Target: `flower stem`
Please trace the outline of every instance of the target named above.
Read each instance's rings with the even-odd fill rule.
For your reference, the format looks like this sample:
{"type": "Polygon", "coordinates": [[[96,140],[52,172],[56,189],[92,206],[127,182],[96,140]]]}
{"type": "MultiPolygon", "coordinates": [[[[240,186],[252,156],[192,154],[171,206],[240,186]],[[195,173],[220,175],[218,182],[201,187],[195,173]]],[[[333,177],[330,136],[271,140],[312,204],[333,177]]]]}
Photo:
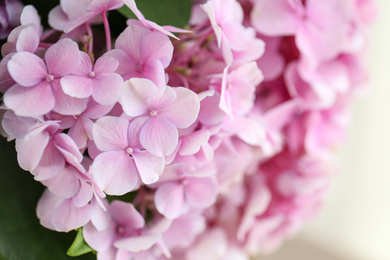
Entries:
{"type": "Polygon", "coordinates": [[[107,51],[111,50],[111,37],[109,23],[108,21],[106,12],[103,12],[101,15],[103,19],[104,29],[105,27],[106,41],[107,51]]]}
{"type": "Polygon", "coordinates": [[[89,23],[86,23],[86,29],[88,34],[89,40],[88,46],[87,53],[93,53],[93,32],[91,27],[89,23]]]}

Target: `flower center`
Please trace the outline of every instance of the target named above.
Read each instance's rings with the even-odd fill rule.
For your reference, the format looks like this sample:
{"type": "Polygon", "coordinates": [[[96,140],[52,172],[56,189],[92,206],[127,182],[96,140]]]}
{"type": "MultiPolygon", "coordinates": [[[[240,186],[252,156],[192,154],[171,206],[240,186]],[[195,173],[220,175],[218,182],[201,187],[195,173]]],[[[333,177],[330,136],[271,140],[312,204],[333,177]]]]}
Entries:
{"type": "Polygon", "coordinates": [[[92,71],[92,72],[89,73],[89,77],[93,78],[93,77],[97,76],[94,74],[96,73],[92,71]]]}
{"type": "Polygon", "coordinates": [[[129,147],[126,149],[126,152],[131,155],[133,151],[133,149],[129,147]]]}
{"type": "Polygon", "coordinates": [[[54,76],[49,74],[47,74],[46,77],[46,81],[50,83],[51,82],[54,80],[54,76]]]}
{"type": "Polygon", "coordinates": [[[150,115],[152,116],[154,116],[158,113],[154,110],[150,110],[150,115]]]}
{"type": "Polygon", "coordinates": [[[122,226],[118,226],[116,230],[117,234],[122,235],[124,234],[125,230],[122,226]]]}

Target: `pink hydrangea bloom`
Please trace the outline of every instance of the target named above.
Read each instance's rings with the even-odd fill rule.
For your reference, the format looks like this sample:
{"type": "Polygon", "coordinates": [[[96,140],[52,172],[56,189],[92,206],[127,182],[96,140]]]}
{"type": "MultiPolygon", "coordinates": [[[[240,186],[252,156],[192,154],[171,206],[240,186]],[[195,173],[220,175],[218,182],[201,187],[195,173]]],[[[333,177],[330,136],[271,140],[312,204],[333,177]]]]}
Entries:
{"type": "Polygon", "coordinates": [[[139,139],[141,128],[144,123],[141,117],[130,122],[126,118],[108,117],[104,117],[97,120],[92,131],[94,141],[98,149],[102,151],[95,159],[92,165],[92,172],[97,185],[104,191],[109,194],[116,195],[122,195],[136,188],[140,180],[147,185],[156,182],[164,169],[164,158],[156,156],[146,151],[141,145],[139,139]]]}
{"type": "Polygon", "coordinates": [[[132,117],[139,117],[137,121],[143,121],[143,125],[140,131],[140,142],[143,147],[153,154],[160,156],[164,156],[168,155],[174,151],[178,143],[178,129],[189,127],[195,121],[199,111],[200,103],[195,93],[183,87],[173,88],[166,86],[159,88],[150,80],[138,78],[132,78],[126,82],[119,101],[121,104],[125,113],[132,117]]]}
{"type": "Polygon", "coordinates": [[[69,39],[63,39],[58,42],[49,48],[45,54],[45,62],[37,56],[31,53],[23,51],[15,54],[8,63],[8,69],[10,74],[17,84],[10,88],[4,95],[4,102],[7,107],[14,110],[16,114],[23,116],[39,116],[47,113],[52,110],[66,114],[76,114],[81,112],[85,109],[88,99],[78,99],[65,95],[61,88],[59,80],[61,77],[72,73],[79,64],[80,60],[80,56],[77,44],[69,39]]]}

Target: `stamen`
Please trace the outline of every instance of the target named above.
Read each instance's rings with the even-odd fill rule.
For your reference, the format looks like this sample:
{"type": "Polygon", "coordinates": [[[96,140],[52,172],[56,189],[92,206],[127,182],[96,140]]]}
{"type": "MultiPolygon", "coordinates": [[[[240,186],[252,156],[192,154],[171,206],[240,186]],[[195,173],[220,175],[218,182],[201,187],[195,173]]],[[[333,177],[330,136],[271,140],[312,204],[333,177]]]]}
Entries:
{"type": "Polygon", "coordinates": [[[150,110],[150,115],[152,116],[154,116],[158,113],[154,110],[150,110]]]}
{"type": "Polygon", "coordinates": [[[46,81],[50,83],[51,82],[54,80],[54,76],[49,74],[47,75],[46,76],[46,81]]]}

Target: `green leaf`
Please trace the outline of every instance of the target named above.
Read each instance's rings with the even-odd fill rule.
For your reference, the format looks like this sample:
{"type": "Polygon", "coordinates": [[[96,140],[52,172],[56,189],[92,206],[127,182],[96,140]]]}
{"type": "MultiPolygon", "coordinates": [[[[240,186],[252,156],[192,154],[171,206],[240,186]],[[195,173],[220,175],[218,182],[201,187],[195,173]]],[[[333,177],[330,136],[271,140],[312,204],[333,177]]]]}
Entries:
{"type": "MultiPolygon", "coordinates": [[[[142,13],[146,19],[153,21],[160,25],[170,25],[182,28],[187,25],[190,17],[192,2],[191,0],[137,0],[136,3],[138,8],[142,13]]],[[[135,16],[132,12],[127,6],[124,6],[118,10],[118,11],[127,18],[131,18],[135,19],[135,16]]]]}
{"type": "MultiPolygon", "coordinates": [[[[36,206],[39,198],[44,188],[40,183],[35,181],[31,174],[20,169],[17,162],[14,142],[7,143],[5,139],[0,136],[0,260],[70,260],[74,259],[65,254],[74,237],[74,233],[61,233],[49,230],[41,226],[36,216],[36,206]]],[[[78,260],[89,260],[96,259],[95,255],[90,254],[75,258],[78,260]]]]}
{"type": "Polygon", "coordinates": [[[74,257],[86,254],[94,251],[85,241],[83,237],[82,228],[79,228],[77,232],[77,234],[74,241],[70,247],[67,252],[68,255],[74,257]]]}

